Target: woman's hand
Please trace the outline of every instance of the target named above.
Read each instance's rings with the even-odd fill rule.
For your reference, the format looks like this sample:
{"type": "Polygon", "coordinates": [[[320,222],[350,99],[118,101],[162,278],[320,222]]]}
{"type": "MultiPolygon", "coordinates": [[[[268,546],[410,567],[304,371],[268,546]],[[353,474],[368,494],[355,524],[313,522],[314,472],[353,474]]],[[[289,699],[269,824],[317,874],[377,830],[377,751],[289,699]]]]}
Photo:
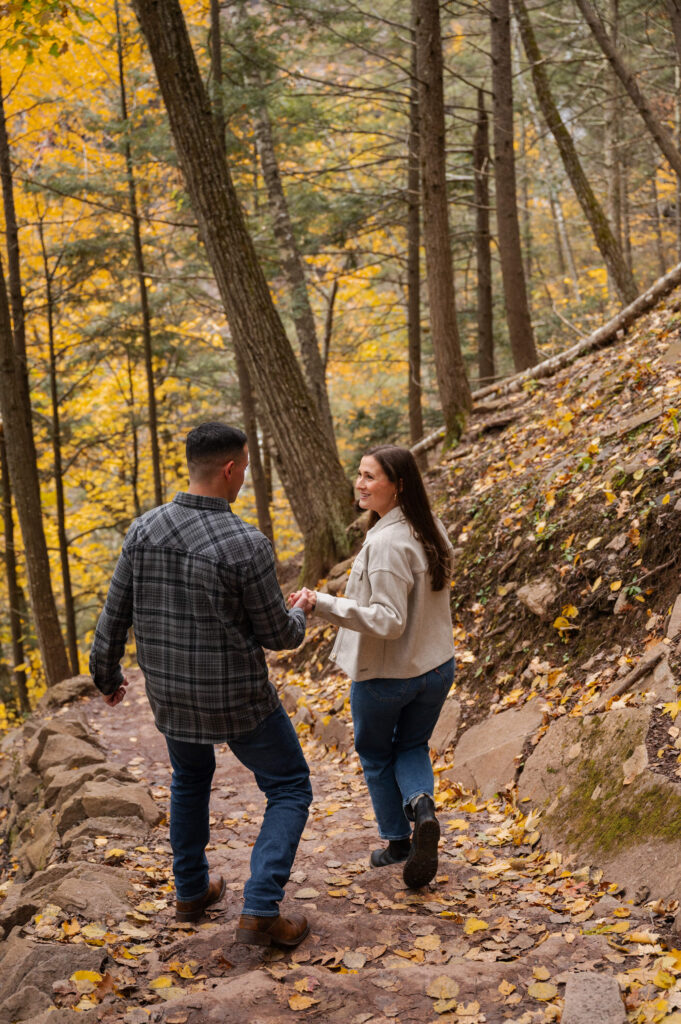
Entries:
{"type": "Polygon", "coordinates": [[[306,615],[310,614],[315,608],[317,597],[316,592],[304,587],[300,590],[289,594],[289,605],[293,608],[301,608],[306,615]]]}

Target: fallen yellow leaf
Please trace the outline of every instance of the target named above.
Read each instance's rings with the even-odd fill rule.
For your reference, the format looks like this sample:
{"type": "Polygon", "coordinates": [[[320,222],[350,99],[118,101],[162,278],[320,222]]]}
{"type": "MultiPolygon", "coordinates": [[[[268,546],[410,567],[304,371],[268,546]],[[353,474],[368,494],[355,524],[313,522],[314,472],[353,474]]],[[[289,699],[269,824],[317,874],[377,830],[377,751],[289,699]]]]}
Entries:
{"type": "Polygon", "coordinates": [[[311,996],[299,993],[295,993],[289,997],[288,1003],[290,1008],[294,1010],[302,1010],[307,1009],[315,1004],[319,1003],[319,1000],[311,996]]]}
{"type": "Polygon", "coordinates": [[[464,927],[464,933],[467,935],[471,935],[478,931],[487,929],[490,926],[484,921],[474,917],[468,917],[465,922],[464,927]]]}
{"type": "Polygon", "coordinates": [[[538,981],[528,987],[528,994],[539,1001],[548,1001],[556,997],[558,993],[558,989],[554,984],[538,981]]]}
{"type": "Polygon", "coordinates": [[[440,975],[430,982],[426,990],[426,994],[432,998],[440,1000],[453,999],[458,995],[459,987],[458,983],[453,979],[446,975],[440,975]]]}

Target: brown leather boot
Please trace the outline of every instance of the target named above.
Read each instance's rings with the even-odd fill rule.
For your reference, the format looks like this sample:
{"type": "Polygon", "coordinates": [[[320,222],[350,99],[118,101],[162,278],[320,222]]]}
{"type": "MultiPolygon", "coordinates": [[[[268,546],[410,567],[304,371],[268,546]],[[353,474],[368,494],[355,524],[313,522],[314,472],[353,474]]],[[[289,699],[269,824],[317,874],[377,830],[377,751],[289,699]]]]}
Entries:
{"type": "Polygon", "coordinates": [[[218,902],[224,895],[226,888],[226,882],[221,875],[210,879],[208,887],[203,895],[192,901],[184,901],[176,900],[176,920],[182,922],[192,922],[200,919],[206,908],[218,902]]]}
{"type": "Polygon", "coordinates": [[[273,917],[266,917],[250,915],[241,915],[236,933],[236,940],[247,944],[267,946],[274,945],[285,948],[295,948],[308,934],[310,929],[306,918],[301,915],[292,915],[289,919],[280,915],[273,917]]]}

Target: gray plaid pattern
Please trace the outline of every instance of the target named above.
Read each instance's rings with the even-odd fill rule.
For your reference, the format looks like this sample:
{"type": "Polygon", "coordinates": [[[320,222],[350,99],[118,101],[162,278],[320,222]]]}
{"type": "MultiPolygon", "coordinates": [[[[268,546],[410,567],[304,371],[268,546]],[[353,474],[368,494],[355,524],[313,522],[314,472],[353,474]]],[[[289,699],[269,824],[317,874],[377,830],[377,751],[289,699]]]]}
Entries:
{"type": "Polygon", "coordinates": [[[275,650],[296,648],[305,636],[305,616],[301,609],[287,610],[276,576],[272,547],[264,535],[234,514],[226,500],[180,493],[168,504],[151,510],[133,522],[123,545],[91,647],[90,670],[95,684],[103,694],[113,693],[122,682],[121,660],[130,626],[134,627],[138,662],[145,676],[146,690],[159,731],[174,739],[199,743],[230,741],[248,734],[278,705],[278,698],[269,678],[263,647],[275,650]]]}

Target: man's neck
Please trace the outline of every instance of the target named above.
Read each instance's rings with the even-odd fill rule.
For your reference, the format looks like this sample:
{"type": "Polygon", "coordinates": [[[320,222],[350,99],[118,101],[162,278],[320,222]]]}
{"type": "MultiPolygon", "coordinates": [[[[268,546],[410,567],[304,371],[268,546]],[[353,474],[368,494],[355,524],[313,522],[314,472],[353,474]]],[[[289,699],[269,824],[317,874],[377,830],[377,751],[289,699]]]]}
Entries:
{"type": "Polygon", "coordinates": [[[225,492],[225,488],[219,487],[213,487],[209,485],[193,483],[190,482],[186,492],[192,495],[219,498],[228,500],[227,496],[225,492]]]}

